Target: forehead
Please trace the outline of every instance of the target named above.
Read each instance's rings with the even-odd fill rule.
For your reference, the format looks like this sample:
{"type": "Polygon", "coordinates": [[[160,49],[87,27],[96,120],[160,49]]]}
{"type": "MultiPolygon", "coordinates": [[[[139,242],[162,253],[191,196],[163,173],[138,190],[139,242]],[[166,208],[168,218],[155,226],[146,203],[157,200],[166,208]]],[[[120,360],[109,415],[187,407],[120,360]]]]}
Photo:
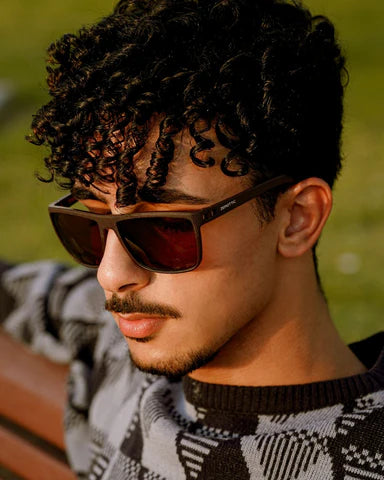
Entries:
{"type": "MultiPolygon", "coordinates": [[[[196,142],[187,130],[183,130],[172,137],[174,148],[173,157],[169,164],[165,159],[157,158],[156,162],[160,168],[165,168],[161,165],[163,161],[168,172],[165,185],[160,188],[165,192],[178,192],[178,197],[182,197],[179,193],[183,193],[187,196],[201,198],[203,203],[215,202],[239,192],[248,187],[250,182],[249,175],[242,177],[232,177],[225,175],[221,169],[221,162],[230,151],[220,144],[213,129],[204,133],[204,138],[211,140],[214,145],[212,149],[201,151],[195,155],[205,163],[209,158],[214,160],[213,166],[204,168],[195,164],[190,157],[191,149],[196,146],[196,142]]],[[[156,150],[156,144],[159,138],[159,127],[157,123],[150,131],[146,143],[134,156],[133,171],[138,183],[138,190],[143,187],[146,182],[149,168],[153,168],[153,154],[156,150]]],[[[116,192],[116,185],[95,183],[91,190],[96,191],[100,189],[108,195],[114,196],[116,192]]],[[[186,198],[185,203],[198,203],[191,200],[186,198]]],[[[173,198],[172,194],[169,198],[173,198]]]]}
{"type": "MultiPolygon", "coordinates": [[[[214,145],[213,148],[196,153],[197,157],[204,162],[213,159],[214,165],[206,168],[196,165],[191,158],[191,149],[196,146],[196,142],[189,132],[184,130],[173,136],[174,152],[173,158],[168,166],[168,174],[166,180],[165,189],[177,189],[182,190],[189,194],[210,198],[210,200],[220,199],[224,197],[228,194],[236,193],[248,186],[249,179],[249,175],[242,177],[231,177],[223,173],[221,166],[221,162],[230,151],[220,144],[213,129],[204,133],[204,138],[211,140],[214,145]]],[[[147,168],[150,166],[150,161],[152,153],[155,149],[155,145],[158,137],[158,132],[155,128],[150,134],[144,148],[139,152],[135,166],[135,172],[140,182],[145,181],[147,168]]]]}

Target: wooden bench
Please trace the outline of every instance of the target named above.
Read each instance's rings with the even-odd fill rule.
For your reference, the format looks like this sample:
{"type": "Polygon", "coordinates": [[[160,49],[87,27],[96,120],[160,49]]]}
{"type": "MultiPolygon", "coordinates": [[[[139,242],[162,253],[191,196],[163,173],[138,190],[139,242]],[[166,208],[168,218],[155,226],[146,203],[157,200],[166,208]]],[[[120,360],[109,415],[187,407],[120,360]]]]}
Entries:
{"type": "Polygon", "coordinates": [[[76,476],[71,471],[67,463],[64,448],[62,419],[65,402],[65,390],[67,371],[67,367],[53,363],[46,359],[33,353],[24,346],[10,338],[0,330],[0,478],[36,480],[75,480],[76,476]]]}

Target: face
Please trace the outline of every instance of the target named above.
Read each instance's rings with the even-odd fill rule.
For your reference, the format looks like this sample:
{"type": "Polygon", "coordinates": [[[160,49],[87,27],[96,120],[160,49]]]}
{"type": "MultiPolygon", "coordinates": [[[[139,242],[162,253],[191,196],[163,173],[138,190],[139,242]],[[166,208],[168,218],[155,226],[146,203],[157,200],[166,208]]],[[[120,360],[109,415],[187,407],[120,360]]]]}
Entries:
{"type": "MultiPolygon", "coordinates": [[[[277,272],[276,265],[276,253],[277,231],[274,221],[261,225],[257,217],[255,204],[251,201],[201,227],[203,258],[198,268],[190,272],[174,274],[163,274],[150,272],[137,265],[123,247],[113,231],[108,232],[104,256],[98,270],[98,279],[106,295],[106,306],[111,312],[129,346],[132,359],[141,370],[178,377],[207,364],[212,365],[219,360],[230,365],[236,357],[239,344],[242,350],[249,347],[249,326],[257,323],[272,300],[277,272]]],[[[116,214],[149,211],[170,211],[198,209],[240,192],[249,186],[243,177],[228,177],[222,173],[219,165],[226,152],[222,147],[216,147],[208,154],[217,160],[215,167],[204,169],[193,164],[189,157],[189,152],[194,143],[189,134],[184,133],[175,138],[176,149],[164,189],[172,193],[168,203],[141,203],[120,209],[115,206],[116,185],[107,184],[89,188],[98,199],[82,200],[91,211],[116,214]]],[[[139,182],[143,182],[157,135],[153,134],[136,160],[135,169],[139,182]]]]}

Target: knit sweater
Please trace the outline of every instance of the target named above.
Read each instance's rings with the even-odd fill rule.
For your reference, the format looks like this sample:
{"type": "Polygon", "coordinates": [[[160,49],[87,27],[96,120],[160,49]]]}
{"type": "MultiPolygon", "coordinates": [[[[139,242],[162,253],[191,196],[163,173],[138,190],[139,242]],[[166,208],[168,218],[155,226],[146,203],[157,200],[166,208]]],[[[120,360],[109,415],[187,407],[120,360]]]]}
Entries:
{"type": "Polygon", "coordinates": [[[108,313],[103,310],[103,295],[92,272],[82,269],[67,269],[55,264],[46,262],[19,266],[6,271],[2,276],[2,303],[8,305],[3,325],[12,335],[29,343],[36,350],[58,361],[70,363],[69,395],[65,419],[66,441],[69,460],[78,477],[91,480],[154,479],[180,480],[185,479],[325,480],[332,479],[384,480],[384,332],[349,346],[369,370],[363,374],[341,379],[301,385],[262,387],[229,386],[204,383],[185,377],[181,382],[171,382],[166,378],[142,373],[132,365],[126,343],[108,313]]]}

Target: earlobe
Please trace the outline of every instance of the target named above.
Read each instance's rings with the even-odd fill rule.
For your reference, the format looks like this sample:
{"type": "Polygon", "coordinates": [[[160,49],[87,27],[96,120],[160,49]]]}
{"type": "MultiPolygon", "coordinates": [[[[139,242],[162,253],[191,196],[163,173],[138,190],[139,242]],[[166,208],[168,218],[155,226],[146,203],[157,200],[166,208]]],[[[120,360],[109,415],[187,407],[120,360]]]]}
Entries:
{"type": "Polygon", "coordinates": [[[322,179],[316,177],[312,177],[302,181],[295,185],[285,194],[281,204],[281,217],[282,219],[278,242],[278,252],[285,257],[296,257],[303,254],[314,246],[318,239],[329,215],[332,207],[332,193],[328,184],[322,179]]]}

